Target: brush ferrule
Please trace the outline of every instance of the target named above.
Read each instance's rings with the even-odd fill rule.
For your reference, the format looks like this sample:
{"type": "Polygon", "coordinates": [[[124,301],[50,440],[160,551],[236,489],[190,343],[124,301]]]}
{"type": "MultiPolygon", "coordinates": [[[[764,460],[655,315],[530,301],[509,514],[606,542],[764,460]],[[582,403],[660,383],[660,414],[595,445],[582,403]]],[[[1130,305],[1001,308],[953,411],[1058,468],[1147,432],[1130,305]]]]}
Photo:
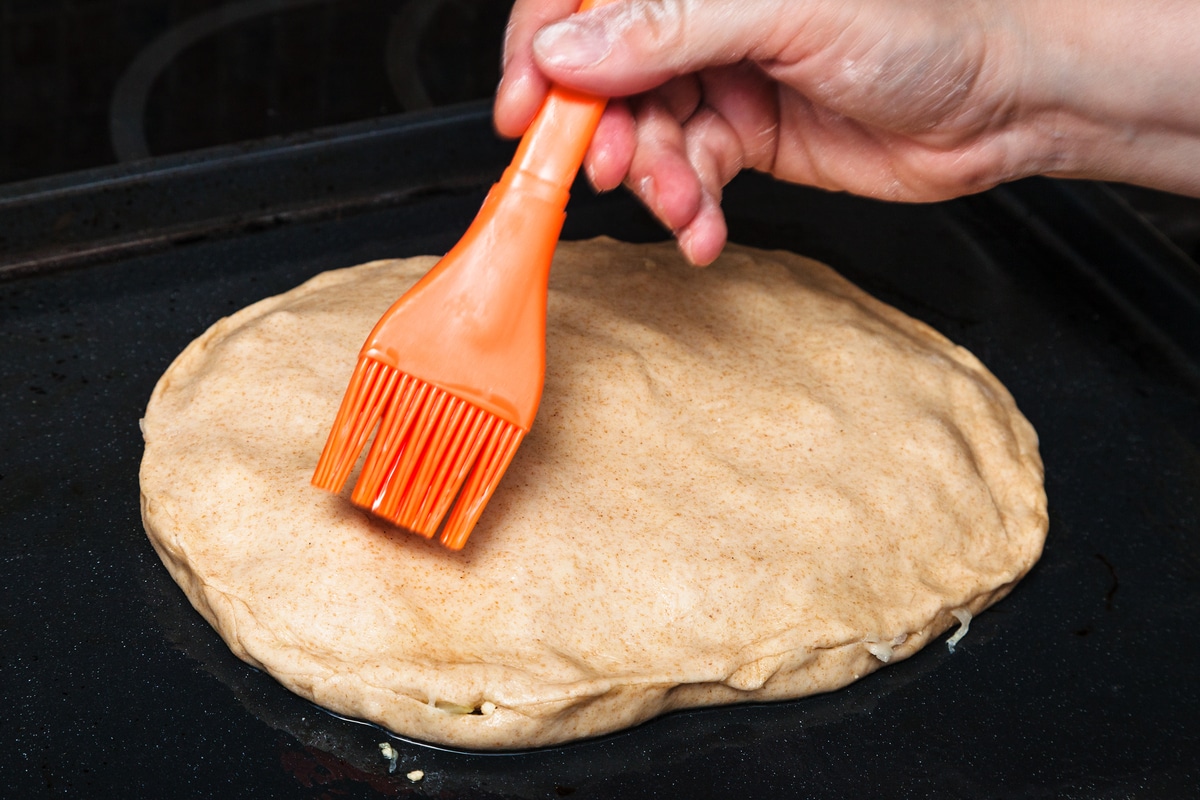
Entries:
{"type": "Polygon", "coordinates": [[[535,198],[551,205],[558,210],[565,210],[569,197],[569,188],[555,182],[546,180],[534,173],[523,170],[515,165],[506,168],[500,183],[528,198],[535,198]]]}
{"type": "Polygon", "coordinates": [[[553,85],[546,100],[520,142],[512,164],[519,172],[532,175],[566,190],[570,188],[581,165],[606,104],[606,99],[580,93],[553,85]]]}

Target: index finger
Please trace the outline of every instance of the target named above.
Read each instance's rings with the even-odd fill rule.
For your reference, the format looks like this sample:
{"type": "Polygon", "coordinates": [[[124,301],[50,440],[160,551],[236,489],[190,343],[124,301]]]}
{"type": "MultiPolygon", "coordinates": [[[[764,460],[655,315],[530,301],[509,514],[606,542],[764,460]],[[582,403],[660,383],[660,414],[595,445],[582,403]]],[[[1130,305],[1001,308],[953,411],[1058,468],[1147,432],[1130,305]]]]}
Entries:
{"type": "Polygon", "coordinates": [[[520,136],[533,118],[547,93],[550,83],[533,61],[532,40],[537,31],[549,23],[565,18],[578,10],[579,0],[516,0],[511,11],[504,38],[501,81],[497,89],[494,107],[494,122],[497,132],[504,136],[513,137],[520,136]]]}

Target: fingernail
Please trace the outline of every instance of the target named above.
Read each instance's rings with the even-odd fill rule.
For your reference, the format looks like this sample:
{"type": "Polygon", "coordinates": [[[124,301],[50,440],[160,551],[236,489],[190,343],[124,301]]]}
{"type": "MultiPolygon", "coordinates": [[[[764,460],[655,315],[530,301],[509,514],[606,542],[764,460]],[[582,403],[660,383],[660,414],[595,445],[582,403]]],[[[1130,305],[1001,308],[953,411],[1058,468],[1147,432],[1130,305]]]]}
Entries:
{"type": "Polygon", "coordinates": [[[592,167],[585,163],[584,168],[584,173],[590,187],[595,194],[603,194],[606,190],[600,188],[593,173],[592,167]]]}
{"type": "Polygon", "coordinates": [[[569,19],[549,25],[536,34],[533,43],[534,52],[543,63],[550,66],[575,69],[591,67],[601,62],[611,53],[612,47],[606,26],[598,22],[589,20],[586,16],[581,19],[569,19]]]}
{"type": "Polygon", "coordinates": [[[672,232],[676,239],[678,248],[689,264],[694,267],[702,266],[694,257],[692,251],[692,247],[694,236],[692,230],[685,228],[681,230],[673,231],[672,232]]]}
{"type": "Polygon", "coordinates": [[[636,194],[642,199],[642,201],[663,224],[667,224],[665,217],[659,205],[659,198],[656,184],[654,180],[651,176],[645,176],[637,182],[636,194]]]}
{"type": "Polygon", "coordinates": [[[514,77],[511,73],[503,73],[497,86],[496,93],[497,97],[509,95],[520,95],[522,91],[527,91],[526,87],[530,79],[527,74],[518,75],[514,77]]]}

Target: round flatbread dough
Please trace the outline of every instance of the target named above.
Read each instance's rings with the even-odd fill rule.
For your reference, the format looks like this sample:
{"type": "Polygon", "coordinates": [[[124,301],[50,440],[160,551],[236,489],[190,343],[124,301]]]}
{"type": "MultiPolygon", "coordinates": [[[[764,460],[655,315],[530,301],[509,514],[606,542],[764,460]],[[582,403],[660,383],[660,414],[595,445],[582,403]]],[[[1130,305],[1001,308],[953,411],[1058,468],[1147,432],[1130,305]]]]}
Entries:
{"type": "Polygon", "coordinates": [[[538,417],[463,552],[453,552],[382,522],[308,482],[364,338],[388,305],[435,262],[433,258],[384,261],[327,273],[218,322],[179,356],[159,382],[147,407],[141,481],[143,518],[151,541],[178,584],[239,657],[266,670],[288,688],[342,715],[371,720],[406,736],[466,748],[524,748],[606,733],[679,707],[795,697],[832,690],[914,652],[956,622],[953,611],[977,612],[1006,594],[1039,557],[1048,524],[1036,435],[1003,386],[970,354],[927,326],[873,299],[826,267],[798,255],[732,246],[707,270],[687,267],[671,244],[635,245],[600,239],[560,245],[550,281],[546,386],[538,417]]]}

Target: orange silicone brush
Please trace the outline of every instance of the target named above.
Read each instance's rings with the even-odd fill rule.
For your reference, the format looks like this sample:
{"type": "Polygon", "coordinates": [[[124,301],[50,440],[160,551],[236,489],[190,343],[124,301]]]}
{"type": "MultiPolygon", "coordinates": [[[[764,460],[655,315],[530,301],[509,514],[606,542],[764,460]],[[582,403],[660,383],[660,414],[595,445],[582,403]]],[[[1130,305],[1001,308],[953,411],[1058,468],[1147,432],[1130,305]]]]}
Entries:
{"type": "Polygon", "coordinates": [[[340,491],[373,431],[378,428],[351,496],[352,502],[429,539],[442,527],[440,542],[451,549],[461,549],[536,415],[544,380],[547,289],[551,261],[565,216],[568,194],[605,105],[604,100],[553,87],[520,143],[512,163],[494,185],[464,237],[380,319],[364,345],[311,482],[332,493],[340,491]]]}

